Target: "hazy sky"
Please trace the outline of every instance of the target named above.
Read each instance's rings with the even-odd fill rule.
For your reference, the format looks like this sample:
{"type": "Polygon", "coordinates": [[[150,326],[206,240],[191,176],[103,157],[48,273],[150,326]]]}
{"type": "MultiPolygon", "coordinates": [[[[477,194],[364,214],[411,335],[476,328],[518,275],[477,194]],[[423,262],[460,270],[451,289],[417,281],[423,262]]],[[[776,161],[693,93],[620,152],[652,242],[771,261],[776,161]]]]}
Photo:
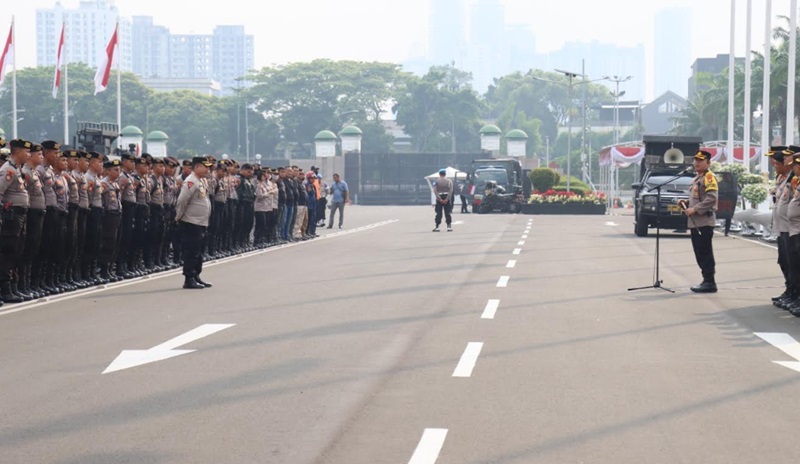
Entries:
{"type": "MultiPolygon", "coordinates": [[[[426,40],[428,0],[297,0],[279,1],[227,0],[216,2],[222,8],[204,8],[209,2],[192,2],[173,0],[116,0],[123,16],[152,15],[156,24],[167,26],[172,33],[211,33],[215,25],[243,24],[247,33],[255,36],[256,66],[319,58],[400,61],[423,53],[426,40]]],[[[594,40],[622,45],[645,44],[648,66],[652,61],[654,15],[659,9],[674,6],[688,6],[693,12],[693,58],[727,53],[729,46],[730,0],[504,0],[507,23],[531,25],[536,36],[537,52],[557,50],[565,41],[594,40]]],[[[35,66],[35,13],[37,8],[53,8],[56,0],[4,0],[0,15],[0,35],[5,39],[12,14],[17,17],[17,67],[35,66]]],[[[753,0],[752,49],[763,50],[765,0],[753,0]]],[[[741,57],[745,47],[745,0],[736,0],[738,30],[737,55],[741,57]]],[[[789,15],[789,0],[773,0],[772,16],[789,15]]],[[[77,7],[79,0],[61,0],[67,8],[77,7]]]]}

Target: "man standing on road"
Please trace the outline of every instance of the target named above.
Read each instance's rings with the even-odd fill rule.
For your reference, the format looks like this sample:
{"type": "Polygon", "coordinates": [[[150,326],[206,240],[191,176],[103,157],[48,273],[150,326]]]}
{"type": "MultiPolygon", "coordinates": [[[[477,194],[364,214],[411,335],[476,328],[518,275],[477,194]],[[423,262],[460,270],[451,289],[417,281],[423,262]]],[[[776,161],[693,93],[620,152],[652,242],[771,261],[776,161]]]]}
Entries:
{"type": "Polygon", "coordinates": [[[792,152],[785,146],[772,147],[766,155],[770,157],[770,161],[775,170],[776,175],[774,191],[772,193],[773,204],[771,230],[778,234],[778,263],[784,278],[785,290],[781,295],[772,298],[773,304],[779,307],[789,304],[798,296],[790,275],[789,252],[789,225],[788,210],[790,199],[791,182],[794,176],[791,165],[786,164],[786,158],[790,157],[792,152]]]}
{"type": "Polygon", "coordinates": [[[343,225],[344,209],[346,204],[350,204],[349,193],[349,189],[347,183],[341,180],[339,174],[334,174],[333,179],[334,183],[330,186],[330,192],[332,196],[331,203],[331,209],[329,223],[327,228],[332,230],[337,209],[339,212],[339,220],[338,225],[341,230],[343,225]]]}
{"type": "Polygon", "coordinates": [[[211,287],[211,284],[203,281],[199,277],[202,270],[204,236],[209,222],[211,207],[208,184],[206,177],[209,168],[213,166],[212,162],[205,157],[193,157],[192,162],[193,172],[185,179],[177,201],[175,220],[178,224],[182,240],[183,262],[183,273],[185,277],[184,289],[200,289],[211,287]]]}
{"type": "Polygon", "coordinates": [[[685,211],[691,232],[692,244],[697,263],[701,269],[703,278],[702,283],[691,288],[692,292],[703,293],[713,293],[717,291],[715,280],[715,261],[713,253],[712,242],[716,220],[715,213],[717,206],[718,185],[716,177],[709,169],[711,153],[701,150],[694,155],[694,167],[696,175],[691,184],[688,207],[685,211]]]}
{"type": "Polygon", "coordinates": [[[453,203],[453,195],[454,189],[452,181],[446,177],[446,169],[439,169],[439,177],[434,184],[434,191],[436,199],[435,210],[436,214],[435,219],[435,227],[432,232],[440,232],[439,228],[442,220],[442,215],[444,212],[448,232],[452,232],[452,217],[451,215],[453,203]]]}

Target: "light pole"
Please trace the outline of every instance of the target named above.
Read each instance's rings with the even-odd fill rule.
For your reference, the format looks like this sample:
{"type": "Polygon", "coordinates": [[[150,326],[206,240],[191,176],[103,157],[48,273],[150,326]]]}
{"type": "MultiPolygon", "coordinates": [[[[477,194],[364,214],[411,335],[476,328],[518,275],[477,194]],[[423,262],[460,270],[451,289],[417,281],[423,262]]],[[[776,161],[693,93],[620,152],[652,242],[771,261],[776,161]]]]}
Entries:
{"type": "MultiPolygon", "coordinates": [[[[620,92],[619,87],[619,83],[629,81],[633,76],[628,76],[622,77],[616,75],[612,76],[604,76],[605,79],[615,83],[615,92],[611,92],[615,99],[614,116],[614,127],[613,142],[615,146],[619,143],[619,97],[625,94],[625,91],[620,92]]],[[[614,167],[612,162],[612,168],[614,171],[614,193],[618,196],[619,184],[619,172],[618,168],[614,167]]]]}

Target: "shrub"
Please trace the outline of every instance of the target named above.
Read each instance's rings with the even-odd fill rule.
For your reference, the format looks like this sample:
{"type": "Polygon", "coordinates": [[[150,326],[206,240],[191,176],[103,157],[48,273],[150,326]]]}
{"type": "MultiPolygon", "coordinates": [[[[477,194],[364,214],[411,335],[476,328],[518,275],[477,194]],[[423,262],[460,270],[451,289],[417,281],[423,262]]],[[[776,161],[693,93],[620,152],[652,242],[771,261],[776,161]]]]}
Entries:
{"type": "Polygon", "coordinates": [[[547,191],[553,188],[558,182],[560,177],[557,172],[549,168],[538,168],[532,170],[529,175],[533,188],[541,192],[547,191]]]}
{"type": "Polygon", "coordinates": [[[761,203],[767,199],[768,193],[766,186],[759,184],[748,184],[743,187],[741,194],[743,199],[750,203],[750,205],[754,208],[761,203]]]}

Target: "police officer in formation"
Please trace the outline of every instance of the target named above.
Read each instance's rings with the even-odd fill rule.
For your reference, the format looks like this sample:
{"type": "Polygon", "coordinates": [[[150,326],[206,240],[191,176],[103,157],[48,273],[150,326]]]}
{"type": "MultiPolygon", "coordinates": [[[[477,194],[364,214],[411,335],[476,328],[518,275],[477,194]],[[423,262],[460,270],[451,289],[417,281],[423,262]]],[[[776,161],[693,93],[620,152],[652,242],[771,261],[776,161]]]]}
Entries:
{"type": "MultiPolygon", "coordinates": [[[[47,141],[37,144],[16,138],[0,154],[0,303],[16,303],[174,268],[183,265],[187,289],[207,288],[211,285],[201,279],[202,261],[298,240],[316,238],[314,222],[306,218],[303,207],[320,196],[320,180],[314,170],[306,174],[297,167],[266,168],[206,157],[198,157],[180,162],[173,158],[159,158],[120,151],[118,159],[112,160],[98,152],[62,148],[57,142],[47,141]],[[202,220],[206,204],[209,217],[202,220]]],[[[5,147],[5,140],[0,139],[0,147],[5,147]]]]}
{"type": "Polygon", "coordinates": [[[800,198],[798,191],[798,175],[800,171],[800,146],[772,146],[766,156],[770,156],[770,162],[776,173],[775,185],[772,191],[773,207],[772,214],[772,230],[779,234],[778,241],[778,263],[784,278],[785,290],[781,295],[772,298],[773,304],[788,311],[794,315],[800,317],[800,254],[800,198]]]}

